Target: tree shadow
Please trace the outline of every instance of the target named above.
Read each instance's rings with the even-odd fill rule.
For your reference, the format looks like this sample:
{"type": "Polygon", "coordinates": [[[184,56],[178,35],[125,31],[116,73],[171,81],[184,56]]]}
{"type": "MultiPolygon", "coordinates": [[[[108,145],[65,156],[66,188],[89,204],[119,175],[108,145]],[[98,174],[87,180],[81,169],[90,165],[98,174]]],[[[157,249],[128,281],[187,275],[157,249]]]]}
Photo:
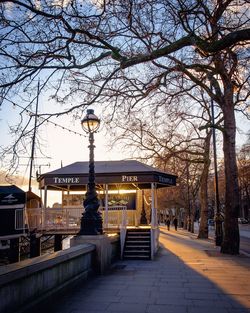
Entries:
{"type": "Polygon", "coordinates": [[[160,241],[160,248],[154,260],[124,260],[116,261],[105,275],[93,277],[89,280],[68,288],[58,296],[47,301],[31,312],[62,313],[148,313],[250,313],[250,284],[249,279],[250,267],[249,260],[233,256],[217,255],[218,249],[212,243],[193,239],[171,231],[161,232],[160,241]],[[211,256],[207,255],[210,250],[211,256]]]}
{"type": "Polygon", "coordinates": [[[180,262],[185,269],[187,281],[185,285],[192,292],[184,297],[193,299],[194,306],[202,307],[201,313],[206,311],[206,305],[209,305],[209,310],[213,312],[220,308],[228,312],[250,312],[250,283],[248,279],[250,268],[249,258],[244,255],[228,255],[220,253],[220,247],[216,247],[213,242],[197,238],[173,231],[161,231],[160,242],[161,240],[161,246],[159,255],[160,259],[166,255],[174,262],[180,262]]]}

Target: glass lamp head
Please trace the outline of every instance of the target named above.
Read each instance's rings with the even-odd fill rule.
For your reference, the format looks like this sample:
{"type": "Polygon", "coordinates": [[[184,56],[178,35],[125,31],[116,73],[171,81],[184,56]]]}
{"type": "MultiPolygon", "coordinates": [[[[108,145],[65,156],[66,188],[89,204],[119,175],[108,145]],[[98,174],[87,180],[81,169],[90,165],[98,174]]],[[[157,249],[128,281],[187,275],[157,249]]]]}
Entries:
{"type": "Polygon", "coordinates": [[[96,132],[99,128],[100,124],[100,119],[94,114],[94,110],[92,109],[88,109],[87,112],[86,116],[81,120],[81,125],[84,131],[88,133],[92,133],[96,132]]]}

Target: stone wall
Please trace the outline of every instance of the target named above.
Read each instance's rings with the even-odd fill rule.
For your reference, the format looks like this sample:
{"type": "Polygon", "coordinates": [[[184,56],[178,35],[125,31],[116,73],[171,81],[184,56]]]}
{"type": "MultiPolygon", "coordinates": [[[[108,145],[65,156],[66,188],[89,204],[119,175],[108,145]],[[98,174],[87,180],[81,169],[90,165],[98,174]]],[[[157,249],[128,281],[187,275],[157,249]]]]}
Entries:
{"type": "Polygon", "coordinates": [[[0,313],[13,313],[18,310],[20,312],[65,287],[78,279],[86,279],[92,271],[92,266],[93,256],[95,249],[95,245],[86,243],[61,251],[51,254],[41,256],[5,266],[0,267],[0,313]]]}

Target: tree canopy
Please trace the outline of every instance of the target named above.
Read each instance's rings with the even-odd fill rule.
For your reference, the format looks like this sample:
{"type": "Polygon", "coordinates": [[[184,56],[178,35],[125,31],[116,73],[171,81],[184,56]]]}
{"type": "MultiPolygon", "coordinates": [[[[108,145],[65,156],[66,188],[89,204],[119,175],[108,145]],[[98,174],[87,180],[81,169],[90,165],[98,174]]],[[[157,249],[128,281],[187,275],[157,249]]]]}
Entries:
{"type": "Polygon", "coordinates": [[[2,99],[11,98],[14,93],[24,93],[26,98],[32,91],[32,83],[39,75],[43,82],[44,90],[49,88],[51,97],[66,104],[61,113],[71,110],[75,107],[105,100],[117,104],[127,98],[134,104],[141,99],[147,97],[156,88],[169,84],[168,91],[172,92],[177,73],[184,79],[188,78],[199,84],[212,96],[206,82],[207,74],[220,75],[220,69],[211,63],[219,51],[227,61],[228,73],[232,84],[241,86],[243,81],[247,80],[249,74],[242,71],[248,60],[247,53],[250,38],[249,9],[246,1],[211,1],[178,0],[172,1],[130,1],[65,1],[59,0],[43,1],[24,1],[2,0],[0,6],[1,25],[0,82],[2,99]],[[74,106],[73,101],[78,101],[74,106]]]}
{"type": "MultiPolygon", "coordinates": [[[[225,236],[221,252],[236,254],[239,252],[239,236],[237,220],[239,208],[239,191],[235,144],[236,123],[235,118],[235,108],[248,115],[250,88],[249,72],[250,10],[248,0],[170,0],[91,0],[85,1],[73,0],[2,0],[0,4],[0,103],[14,103],[19,100],[28,108],[34,102],[38,77],[41,83],[40,92],[47,92],[57,104],[54,109],[46,112],[40,112],[39,116],[46,118],[67,113],[80,114],[83,108],[94,103],[115,112],[119,108],[129,114],[134,107],[150,106],[155,113],[159,106],[173,106],[188,92],[190,96],[197,85],[213,101],[217,104],[222,114],[223,145],[225,160],[226,195],[225,236]]],[[[25,135],[22,128],[19,136],[25,135]]]]}

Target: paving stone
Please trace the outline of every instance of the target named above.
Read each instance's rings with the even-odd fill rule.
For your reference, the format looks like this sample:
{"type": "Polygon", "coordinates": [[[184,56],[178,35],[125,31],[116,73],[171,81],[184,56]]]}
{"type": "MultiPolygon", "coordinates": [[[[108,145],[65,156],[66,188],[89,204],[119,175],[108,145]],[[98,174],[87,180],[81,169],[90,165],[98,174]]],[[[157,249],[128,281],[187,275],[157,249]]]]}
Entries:
{"type": "Polygon", "coordinates": [[[133,295],[135,296],[122,296],[120,301],[121,303],[125,303],[136,304],[136,303],[141,304],[139,303],[144,304],[151,304],[153,300],[152,297],[147,297],[139,295],[140,296],[136,295],[133,295]]]}
{"type": "Polygon", "coordinates": [[[201,307],[203,308],[197,307],[188,307],[187,312],[188,313],[212,313],[210,312],[217,313],[228,313],[228,310],[225,308],[220,308],[222,307],[215,308],[213,307],[213,303],[210,302],[210,306],[208,307],[201,307]]]}
{"type": "Polygon", "coordinates": [[[126,303],[111,303],[107,309],[110,312],[118,312],[135,313],[145,313],[146,311],[147,306],[146,304],[138,303],[132,303],[134,304],[126,303]]]}
{"type": "MultiPolygon", "coordinates": [[[[147,313],[188,313],[187,308],[186,306],[180,306],[178,305],[174,306],[158,305],[152,304],[154,305],[149,305],[147,309],[147,313]]],[[[203,313],[202,311],[201,313],[203,313]]]]}
{"type": "MultiPolygon", "coordinates": [[[[198,240],[184,231],[167,233],[162,227],[160,237],[161,247],[158,255],[154,261],[139,261],[135,260],[117,261],[106,275],[95,277],[73,289],[69,289],[62,298],[53,305],[41,308],[42,313],[173,313],[250,313],[250,282],[248,278],[250,273],[250,259],[233,256],[221,256],[213,242],[204,240],[198,240]]],[[[35,313],[40,313],[38,310],[34,310],[35,313]]]]}
{"type": "Polygon", "coordinates": [[[217,300],[219,299],[219,295],[215,293],[199,292],[189,292],[191,293],[186,293],[185,296],[186,299],[201,300],[199,299],[210,300],[217,300]]]}

